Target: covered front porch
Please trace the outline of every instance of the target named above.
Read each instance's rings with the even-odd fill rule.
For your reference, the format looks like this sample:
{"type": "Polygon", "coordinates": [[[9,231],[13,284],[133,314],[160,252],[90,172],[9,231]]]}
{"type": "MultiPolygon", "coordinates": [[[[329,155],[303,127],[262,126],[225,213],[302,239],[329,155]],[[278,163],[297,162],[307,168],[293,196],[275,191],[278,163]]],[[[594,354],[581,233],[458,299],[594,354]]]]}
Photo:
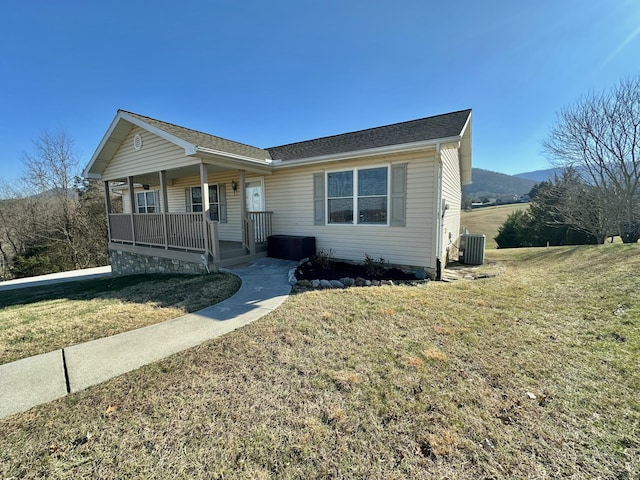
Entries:
{"type": "Polygon", "coordinates": [[[207,271],[215,271],[221,267],[266,255],[267,238],[272,234],[272,212],[264,209],[264,199],[256,205],[263,209],[255,210],[256,204],[247,205],[245,194],[248,184],[264,198],[264,185],[253,178],[253,182],[248,182],[246,170],[230,170],[202,162],[196,165],[146,174],[129,176],[116,183],[104,181],[108,223],[109,249],[113,251],[203,265],[207,271]],[[122,212],[114,211],[112,197],[114,191],[122,197],[122,212]],[[198,193],[197,203],[190,201],[191,191],[198,193]]]}

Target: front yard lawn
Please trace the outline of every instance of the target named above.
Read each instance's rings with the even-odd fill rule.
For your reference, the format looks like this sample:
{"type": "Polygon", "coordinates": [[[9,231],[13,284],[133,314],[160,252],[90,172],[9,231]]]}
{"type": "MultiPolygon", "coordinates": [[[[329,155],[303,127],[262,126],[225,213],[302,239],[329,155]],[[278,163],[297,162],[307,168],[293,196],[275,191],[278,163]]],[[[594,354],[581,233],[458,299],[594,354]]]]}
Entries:
{"type": "Polygon", "coordinates": [[[640,275],[640,245],[612,245],[491,251],[490,259],[504,264],[505,272],[496,278],[405,286],[310,291],[292,295],[280,308],[251,325],[87,390],[0,421],[0,478],[98,478],[317,479],[340,478],[429,479],[640,478],[640,275]]]}
{"type": "Polygon", "coordinates": [[[157,323],[218,303],[234,294],[240,286],[240,279],[230,273],[198,276],[176,275],[140,275],[98,279],[26,288],[0,292],[0,364],[99,338],[157,323]]]}

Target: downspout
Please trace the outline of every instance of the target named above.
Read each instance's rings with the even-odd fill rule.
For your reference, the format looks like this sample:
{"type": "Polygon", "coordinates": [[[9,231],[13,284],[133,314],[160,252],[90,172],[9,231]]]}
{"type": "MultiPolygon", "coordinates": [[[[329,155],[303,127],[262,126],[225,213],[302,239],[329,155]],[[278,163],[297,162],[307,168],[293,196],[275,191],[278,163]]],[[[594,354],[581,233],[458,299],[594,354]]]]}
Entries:
{"type": "Polygon", "coordinates": [[[441,152],[441,145],[439,142],[436,146],[435,157],[436,155],[435,162],[437,170],[436,175],[436,226],[436,281],[442,281],[442,270],[443,266],[441,257],[442,253],[442,230],[443,220],[442,183],[443,181],[442,176],[443,172],[441,152]]]}

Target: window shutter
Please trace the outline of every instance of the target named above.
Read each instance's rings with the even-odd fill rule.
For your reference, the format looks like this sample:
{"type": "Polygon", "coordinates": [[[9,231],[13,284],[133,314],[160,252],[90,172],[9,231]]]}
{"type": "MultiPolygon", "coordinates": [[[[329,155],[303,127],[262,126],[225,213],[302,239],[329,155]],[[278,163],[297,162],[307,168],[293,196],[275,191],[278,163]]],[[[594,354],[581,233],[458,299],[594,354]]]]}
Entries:
{"type": "Polygon", "coordinates": [[[314,208],[314,225],[325,225],[325,174],[324,173],[317,173],[313,175],[314,208]]]}
{"type": "Polygon", "coordinates": [[[186,212],[190,212],[192,211],[191,200],[191,193],[190,188],[186,188],[185,191],[185,210],[186,212]]]}
{"type": "Polygon", "coordinates": [[[391,207],[390,226],[406,226],[406,217],[407,173],[407,164],[391,165],[391,207]]]}
{"type": "Polygon", "coordinates": [[[226,189],[226,184],[218,184],[218,191],[219,213],[219,223],[227,223],[227,212],[226,189]]]}

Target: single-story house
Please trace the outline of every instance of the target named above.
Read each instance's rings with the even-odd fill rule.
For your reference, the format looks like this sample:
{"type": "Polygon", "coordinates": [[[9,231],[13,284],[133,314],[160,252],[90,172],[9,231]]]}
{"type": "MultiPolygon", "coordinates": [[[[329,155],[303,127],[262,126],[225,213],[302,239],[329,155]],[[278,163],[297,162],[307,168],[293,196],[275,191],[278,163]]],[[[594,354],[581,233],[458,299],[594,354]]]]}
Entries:
{"type": "Polygon", "coordinates": [[[104,181],[109,231],[109,245],[112,268],[116,274],[167,271],[207,271],[265,254],[267,238],[272,235],[314,236],[317,249],[332,253],[334,258],[362,262],[366,255],[395,265],[436,274],[443,267],[449,246],[457,240],[460,229],[461,185],[471,182],[472,113],[466,110],[269,148],[258,148],[119,109],[82,175],[104,181]],[[116,211],[113,195],[122,195],[122,208],[116,211]]]}

